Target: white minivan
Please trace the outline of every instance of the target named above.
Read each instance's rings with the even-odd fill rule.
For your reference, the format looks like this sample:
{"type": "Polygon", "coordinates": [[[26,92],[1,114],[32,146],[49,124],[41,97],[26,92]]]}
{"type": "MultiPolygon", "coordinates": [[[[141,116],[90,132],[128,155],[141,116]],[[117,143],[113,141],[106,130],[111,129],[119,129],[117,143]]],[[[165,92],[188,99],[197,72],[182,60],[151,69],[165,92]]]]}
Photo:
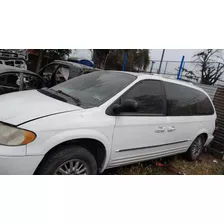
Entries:
{"type": "Polygon", "coordinates": [[[188,160],[196,160],[202,151],[203,147],[212,141],[215,128],[216,116],[215,108],[206,92],[195,86],[182,81],[167,79],[160,76],[116,71],[98,71],[80,76],[48,89],[33,90],[8,94],[0,96],[0,174],[34,174],[81,175],[102,173],[105,169],[182,153],[186,153],[188,160]]]}

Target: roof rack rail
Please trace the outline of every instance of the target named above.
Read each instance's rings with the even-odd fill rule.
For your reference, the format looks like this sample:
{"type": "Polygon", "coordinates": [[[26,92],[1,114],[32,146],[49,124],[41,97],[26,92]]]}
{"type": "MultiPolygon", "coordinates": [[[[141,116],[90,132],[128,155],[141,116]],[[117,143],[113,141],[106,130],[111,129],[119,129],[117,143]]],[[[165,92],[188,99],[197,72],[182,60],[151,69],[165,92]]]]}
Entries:
{"type": "MultiPolygon", "coordinates": [[[[176,75],[172,75],[174,74],[170,75],[172,74],[165,76],[167,75],[159,74],[154,74],[162,77],[163,77],[167,79],[174,80],[178,80],[176,79],[176,75]]],[[[181,81],[189,83],[193,85],[195,84],[193,81],[182,78],[177,79],[180,81],[181,81]]]]}

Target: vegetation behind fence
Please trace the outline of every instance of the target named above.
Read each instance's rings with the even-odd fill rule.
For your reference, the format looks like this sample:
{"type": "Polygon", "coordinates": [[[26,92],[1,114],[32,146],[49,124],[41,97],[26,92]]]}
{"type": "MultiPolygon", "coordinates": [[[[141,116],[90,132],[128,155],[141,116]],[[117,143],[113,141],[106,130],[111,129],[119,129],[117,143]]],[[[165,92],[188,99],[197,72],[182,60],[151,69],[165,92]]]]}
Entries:
{"type": "MultiPolygon", "coordinates": [[[[187,61],[183,63],[183,68],[181,74],[181,78],[192,82],[199,83],[201,82],[201,68],[199,67],[197,62],[191,61],[187,61]],[[191,73],[191,71],[195,74],[193,75],[188,73],[191,73]]],[[[160,74],[164,74],[165,77],[174,78],[176,79],[180,64],[180,61],[163,61],[162,64],[160,74]]],[[[151,73],[158,73],[159,66],[160,62],[159,60],[150,61],[150,62],[148,70],[151,73]]],[[[224,85],[224,76],[220,77],[216,84],[223,85],[224,85]]],[[[220,64],[220,62],[208,62],[211,63],[213,67],[218,68],[220,64]]]]}

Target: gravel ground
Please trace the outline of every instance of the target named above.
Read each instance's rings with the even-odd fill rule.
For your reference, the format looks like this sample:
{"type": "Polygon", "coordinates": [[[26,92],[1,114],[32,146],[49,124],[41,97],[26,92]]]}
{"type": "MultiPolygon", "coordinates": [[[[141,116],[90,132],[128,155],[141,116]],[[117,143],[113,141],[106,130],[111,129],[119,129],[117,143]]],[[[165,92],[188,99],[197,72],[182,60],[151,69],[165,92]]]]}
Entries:
{"type": "Polygon", "coordinates": [[[108,170],[104,172],[104,175],[224,175],[224,161],[216,158],[208,153],[203,153],[197,161],[191,162],[188,161],[181,155],[174,156],[152,161],[131,165],[113,169],[108,170]]]}

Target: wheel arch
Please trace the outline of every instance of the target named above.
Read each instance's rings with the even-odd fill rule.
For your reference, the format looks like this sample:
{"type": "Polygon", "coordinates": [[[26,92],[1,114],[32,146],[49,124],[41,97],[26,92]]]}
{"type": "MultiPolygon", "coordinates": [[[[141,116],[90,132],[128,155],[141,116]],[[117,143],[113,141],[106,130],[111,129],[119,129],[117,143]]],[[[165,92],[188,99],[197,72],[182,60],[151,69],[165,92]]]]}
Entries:
{"type": "Polygon", "coordinates": [[[209,134],[208,136],[208,130],[206,129],[201,129],[195,134],[194,138],[193,138],[189,141],[188,150],[190,148],[192,144],[195,140],[197,138],[202,135],[204,137],[205,141],[206,142],[208,138],[209,134]]]}
{"type": "Polygon", "coordinates": [[[36,171],[40,165],[53,151],[58,150],[59,147],[67,144],[80,145],[84,147],[89,151],[92,153],[96,160],[98,167],[99,172],[102,172],[106,167],[109,161],[111,149],[111,145],[109,139],[103,134],[99,132],[95,131],[84,130],[80,130],[80,131],[75,133],[73,132],[67,132],[56,135],[46,141],[42,150],[42,153],[44,156],[40,163],[39,163],[37,168],[35,171],[36,173],[36,171]]]}
{"type": "Polygon", "coordinates": [[[197,137],[202,135],[204,137],[205,143],[207,141],[208,137],[209,133],[208,135],[208,130],[206,129],[201,129],[197,134],[195,139],[192,140],[194,141],[197,137]]]}

